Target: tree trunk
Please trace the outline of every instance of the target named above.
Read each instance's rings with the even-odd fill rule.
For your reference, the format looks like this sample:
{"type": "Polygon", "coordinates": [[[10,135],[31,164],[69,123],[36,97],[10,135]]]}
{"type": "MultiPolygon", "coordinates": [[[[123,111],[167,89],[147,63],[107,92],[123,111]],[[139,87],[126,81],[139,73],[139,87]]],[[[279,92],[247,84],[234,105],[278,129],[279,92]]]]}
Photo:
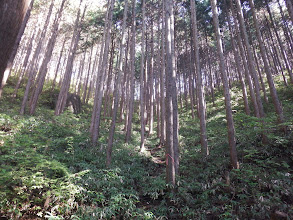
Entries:
{"type": "Polygon", "coordinates": [[[253,60],[253,57],[250,44],[249,43],[248,34],[247,36],[246,28],[244,20],[244,18],[241,6],[240,0],[236,0],[236,4],[239,17],[238,16],[239,20],[241,32],[244,42],[247,52],[247,56],[249,67],[254,83],[257,105],[258,105],[259,116],[262,118],[264,117],[264,113],[263,106],[260,93],[260,87],[258,77],[256,71],[255,64],[253,60]]]}
{"type": "Polygon", "coordinates": [[[151,49],[150,60],[150,68],[149,72],[150,72],[149,80],[148,85],[149,83],[149,96],[150,100],[149,105],[149,131],[148,135],[150,135],[153,133],[154,115],[154,38],[153,23],[153,19],[151,16],[151,40],[150,44],[151,49]]]}
{"type": "Polygon", "coordinates": [[[58,34],[59,26],[60,21],[65,4],[66,0],[62,0],[61,6],[57,14],[56,15],[52,30],[52,34],[48,42],[43,62],[39,71],[39,75],[38,79],[39,79],[36,84],[36,87],[34,91],[31,96],[30,113],[31,115],[35,113],[36,105],[37,107],[37,102],[42,91],[45,80],[45,79],[47,72],[47,67],[49,62],[50,62],[53,52],[58,34]]]}
{"type": "MultiPolygon", "coordinates": [[[[60,91],[56,105],[55,110],[55,115],[60,115],[64,110],[66,103],[71,81],[72,71],[75,55],[80,37],[81,29],[81,22],[83,19],[85,14],[86,8],[86,6],[80,19],[80,6],[79,8],[75,22],[74,31],[72,38],[70,49],[67,62],[65,71],[60,91]]],[[[80,5],[81,7],[81,4],[82,0],[81,0],[80,5]]]]}
{"type": "Polygon", "coordinates": [[[30,66],[28,70],[28,80],[25,91],[21,107],[20,112],[20,114],[24,115],[26,106],[29,96],[29,92],[31,87],[33,83],[33,80],[36,74],[36,68],[37,58],[39,57],[42,46],[43,40],[47,32],[47,27],[48,29],[50,19],[52,12],[54,4],[54,0],[52,0],[46,19],[44,26],[44,29],[42,30],[38,44],[34,52],[34,54],[30,63],[30,66]]]}
{"type": "Polygon", "coordinates": [[[130,95],[128,109],[129,107],[129,113],[126,131],[126,138],[125,142],[128,143],[130,139],[131,135],[132,128],[132,124],[134,108],[134,103],[135,83],[135,45],[136,41],[135,36],[136,32],[136,20],[135,22],[136,16],[136,0],[132,0],[132,22],[131,33],[132,35],[130,47],[130,64],[131,68],[130,85],[130,95]]]}
{"type": "Polygon", "coordinates": [[[161,37],[161,54],[160,52],[161,57],[160,62],[161,62],[160,81],[160,85],[161,91],[160,95],[161,113],[161,132],[160,143],[163,147],[165,145],[166,135],[166,117],[165,94],[166,83],[165,82],[165,70],[166,66],[165,57],[165,15],[164,2],[163,0],[162,14],[162,18],[161,37]]]}
{"type": "MultiPolygon", "coordinates": [[[[29,1],[30,1],[29,5],[24,5],[22,6],[24,11],[21,13],[20,11],[16,12],[19,13],[12,18],[13,19],[17,19],[17,16],[20,16],[21,21],[19,21],[21,25],[20,27],[8,27],[6,25],[6,28],[15,28],[14,32],[18,30],[16,29],[19,28],[14,44],[11,52],[7,51],[7,54],[4,55],[9,56],[10,53],[9,61],[8,59],[6,66],[4,73],[3,74],[2,72],[2,62],[0,61],[0,79],[2,82],[0,81],[0,98],[1,98],[3,90],[3,89],[10,74],[13,63],[15,57],[23,34],[30,16],[31,11],[34,3],[34,0],[25,0],[27,1],[20,1],[18,4],[28,4],[29,1]],[[25,14],[24,18],[22,13],[26,13],[25,14]],[[1,80],[1,77],[2,73],[3,77],[1,80]]],[[[0,20],[0,26],[5,25],[6,22],[2,24],[3,21],[0,20]]],[[[0,40],[1,39],[5,39],[5,36],[1,36],[3,34],[0,34],[0,40]]],[[[18,5],[16,4],[18,3],[12,3],[13,5],[7,7],[11,8],[15,5],[18,5]]],[[[5,13],[4,11],[4,16],[9,19],[5,13]]],[[[0,51],[0,56],[2,61],[2,55],[0,51]]],[[[9,38],[13,38],[15,37],[10,35],[9,38]]],[[[0,28],[0,33],[2,33],[2,28],[0,28]]],[[[0,46],[0,50],[2,51],[2,46],[0,46]]],[[[9,16],[14,13],[10,13],[12,14],[8,14],[8,16],[9,16]]],[[[0,13],[2,11],[1,7],[0,9],[0,13]]],[[[19,22],[18,25],[16,23],[15,25],[19,26],[19,22]]],[[[8,29],[4,30],[7,31],[8,29]]],[[[3,3],[6,4],[8,3],[3,3]]]]}
{"type": "Polygon", "coordinates": [[[141,139],[140,150],[142,153],[145,149],[144,142],[145,142],[144,138],[145,134],[145,114],[144,87],[145,67],[145,47],[146,49],[145,42],[146,22],[145,4],[145,0],[142,0],[142,11],[143,17],[142,30],[142,34],[141,53],[140,72],[140,106],[141,134],[141,139]]]}
{"type": "Polygon", "coordinates": [[[196,73],[197,77],[197,89],[198,105],[199,113],[198,111],[200,122],[200,129],[201,151],[204,161],[205,161],[207,156],[209,155],[209,151],[207,142],[206,125],[206,116],[205,103],[203,91],[202,78],[202,73],[200,63],[199,48],[198,35],[197,24],[196,13],[196,9],[194,0],[191,0],[191,13],[193,40],[195,56],[196,73]]]}
{"type": "Polygon", "coordinates": [[[166,117],[166,182],[175,185],[176,183],[176,176],[178,173],[179,164],[178,143],[178,139],[177,135],[178,129],[177,112],[178,114],[176,83],[175,59],[174,38],[174,23],[173,4],[174,4],[172,0],[164,0],[165,6],[165,33],[166,55],[166,117]]]}
{"type": "Polygon", "coordinates": [[[282,7],[280,3],[280,0],[277,0],[279,8],[281,15],[283,22],[282,20],[283,26],[282,24],[284,34],[288,45],[289,45],[289,49],[291,57],[292,60],[293,58],[293,42],[291,36],[292,38],[290,31],[289,26],[288,28],[288,23],[284,15],[284,13],[282,7]]]}
{"type": "Polygon", "coordinates": [[[226,114],[227,123],[228,131],[228,135],[230,152],[230,156],[231,164],[234,169],[238,169],[239,165],[237,157],[236,147],[235,132],[234,123],[232,113],[231,100],[229,88],[226,71],[224,58],[222,45],[222,41],[220,33],[218,15],[218,10],[216,4],[216,0],[210,0],[212,8],[214,25],[217,43],[217,49],[220,62],[220,70],[222,75],[222,79],[224,91],[225,100],[226,114]]]}
{"type": "Polygon", "coordinates": [[[235,28],[237,32],[237,35],[236,33],[238,47],[240,51],[240,54],[242,58],[244,67],[245,75],[249,88],[250,95],[254,109],[254,115],[259,118],[260,116],[259,110],[254,89],[253,83],[250,75],[249,72],[248,61],[247,63],[245,52],[240,34],[241,31],[236,19],[236,14],[231,0],[230,3],[230,7],[232,11],[234,22],[235,20],[235,28]]]}
{"type": "MultiPolygon", "coordinates": [[[[94,86],[94,82],[96,81],[98,76],[97,75],[95,70],[97,66],[98,58],[99,49],[97,45],[97,47],[95,57],[92,70],[91,72],[92,78],[90,81],[90,84],[89,89],[87,93],[87,97],[86,98],[85,103],[88,104],[89,98],[92,97],[92,91],[94,86]]],[[[98,44],[99,46],[99,43],[98,44]]],[[[99,58],[100,60],[100,57],[99,58]]]]}
{"type": "Polygon", "coordinates": [[[83,87],[84,92],[83,94],[82,103],[85,103],[86,97],[87,95],[88,85],[90,77],[92,62],[91,64],[92,59],[93,49],[94,48],[92,45],[90,52],[90,54],[88,58],[88,63],[87,76],[85,82],[84,89],[83,87]]]}
{"type": "Polygon", "coordinates": [[[293,83],[293,75],[291,67],[286,54],[285,49],[281,40],[278,32],[274,23],[273,17],[267,0],[266,1],[267,11],[268,11],[271,22],[271,25],[274,31],[278,41],[283,59],[285,63],[287,70],[289,74],[291,83],[293,83]]]}
{"type": "Polygon", "coordinates": [[[118,107],[121,90],[121,80],[123,72],[124,51],[125,50],[126,38],[126,34],[125,30],[126,26],[126,22],[128,7],[128,0],[125,0],[124,13],[123,18],[122,35],[121,39],[119,63],[118,65],[119,67],[118,74],[116,82],[114,97],[114,107],[112,117],[111,128],[110,126],[109,134],[107,150],[107,160],[106,164],[108,168],[109,167],[111,163],[113,142],[115,130],[117,113],[118,111],[118,107]]]}
{"type": "Polygon", "coordinates": [[[20,68],[20,72],[21,72],[14,90],[13,97],[15,98],[17,94],[17,92],[21,84],[23,78],[25,74],[25,70],[27,66],[29,59],[29,58],[31,54],[33,42],[35,38],[36,34],[35,31],[32,35],[28,45],[26,55],[24,59],[22,67],[20,68]]]}
{"type": "Polygon", "coordinates": [[[92,141],[93,145],[96,145],[99,136],[100,122],[101,113],[102,101],[104,86],[103,84],[105,80],[106,71],[108,64],[109,45],[111,38],[112,19],[113,15],[113,11],[115,0],[109,0],[109,5],[106,22],[105,23],[103,42],[105,41],[105,45],[101,47],[101,53],[99,54],[103,54],[101,60],[101,67],[99,64],[99,74],[97,78],[96,85],[95,97],[93,110],[91,127],[90,131],[92,131],[92,141]]]}
{"type": "MultiPolygon", "coordinates": [[[[250,110],[247,95],[246,85],[244,80],[242,76],[242,71],[240,62],[240,58],[239,53],[237,49],[235,44],[233,32],[230,19],[230,14],[228,10],[227,9],[228,19],[228,23],[231,39],[232,46],[233,52],[235,58],[236,66],[240,82],[241,82],[242,91],[244,104],[246,114],[249,115],[250,115],[250,110]]],[[[225,5],[227,5],[226,2],[226,0],[225,1],[225,5]]]]}
{"type": "Polygon", "coordinates": [[[256,30],[257,38],[259,43],[261,55],[264,63],[264,66],[268,82],[270,90],[270,94],[271,94],[276,113],[277,113],[278,117],[278,123],[283,123],[284,121],[283,110],[282,112],[281,104],[278,97],[274,83],[270,67],[269,68],[268,60],[264,45],[262,39],[258,22],[258,18],[257,18],[254,6],[254,4],[253,0],[249,0],[249,1],[253,16],[254,24],[256,30]]]}
{"type": "Polygon", "coordinates": [[[20,30],[24,20],[30,1],[28,0],[2,0],[0,7],[0,40],[1,38],[0,47],[0,87],[2,87],[2,82],[4,75],[4,73],[7,67],[9,60],[13,54],[13,52],[17,46],[17,38],[20,37],[20,30]]]}
{"type": "Polygon", "coordinates": [[[60,67],[61,61],[64,51],[65,44],[67,39],[65,38],[67,37],[65,37],[62,45],[58,61],[57,66],[55,71],[55,75],[53,80],[51,92],[52,91],[55,89],[56,81],[58,74],[59,69],[60,67]]]}

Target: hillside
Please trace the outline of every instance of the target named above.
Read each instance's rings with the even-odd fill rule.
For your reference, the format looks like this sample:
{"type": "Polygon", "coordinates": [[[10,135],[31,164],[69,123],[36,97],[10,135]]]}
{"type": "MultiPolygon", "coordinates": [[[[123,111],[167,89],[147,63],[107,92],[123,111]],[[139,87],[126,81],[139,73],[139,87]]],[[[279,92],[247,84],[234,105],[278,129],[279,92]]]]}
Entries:
{"type": "MultiPolygon", "coordinates": [[[[288,134],[283,134],[275,123],[276,117],[271,103],[263,105],[267,113],[264,119],[267,128],[262,130],[262,123],[258,118],[244,114],[239,84],[231,89],[233,113],[235,122],[237,148],[240,168],[231,170],[228,149],[224,105],[221,90],[215,93],[215,106],[207,96],[207,129],[210,154],[205,162],[201,161],[199,120],[192,119],[190,109],[179,109],[180,174],[175,187],[165,182],[165,151],[155,133],[146,139],[147,152],[139,153],[140,141],[139,113],[135,110],[133,139],[128,145],[124,143],[125,133],[123,124],[118,122],[113,149],[111,167],[106,169],[106,148],[110,118],[102,118],[99,145],[93,148],[90,140],[89,131],[92,105],[85,105],[81,114],[75,115],[68,111],[59,116],[54,116],[54,111],[47,104],[49,89],[45,89],[40,101],[41,105],[34,116],[18,115],[21,98],[12,99],[13,88],[17,80],[10,78],[3,97],[0,101],[0,219],[7,219],[210,219],[293,219],[293,180],[292,176],[293,166],[293,86],[285,87],[279,81],[277,88],[284,112],[288,134]],[[261,138],[263,131],[267,135],[269,142],[263,145],[261,138]]],[[[20,88],[18,98],[24,93],[24,88],[20,88]]]]}

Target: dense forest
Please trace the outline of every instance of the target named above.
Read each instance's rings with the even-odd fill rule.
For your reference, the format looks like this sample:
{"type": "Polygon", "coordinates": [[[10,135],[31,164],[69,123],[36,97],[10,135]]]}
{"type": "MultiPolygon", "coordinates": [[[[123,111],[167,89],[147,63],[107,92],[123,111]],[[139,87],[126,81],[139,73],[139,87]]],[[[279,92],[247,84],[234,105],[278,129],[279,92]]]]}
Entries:
{"type": "Polygon", "coordinates": [[[292,0],[50,0],[0,0],[0,219],[214,219],[293,219],[293,5],[292,0]]]}

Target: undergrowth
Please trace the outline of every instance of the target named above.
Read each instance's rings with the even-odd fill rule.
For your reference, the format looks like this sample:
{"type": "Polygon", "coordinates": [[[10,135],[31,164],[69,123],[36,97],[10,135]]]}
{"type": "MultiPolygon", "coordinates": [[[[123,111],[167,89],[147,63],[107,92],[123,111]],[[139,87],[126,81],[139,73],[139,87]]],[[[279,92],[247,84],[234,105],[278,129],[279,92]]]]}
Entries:
{"type": "MultiPolygon", "coordinates": [[[[197,118],[192,119],[190,109],[180,109],[180,173],[175,189],[165,183],[164,149],[160,146],[155,134],[146,140],[146,145],[149,150],[147,154],[139,154],[139,117],[135,115],[132,141],[128,144],[124,143],[123,124],[118,124],[116,133],[111,167],[107,169],[105,165],[106,157],[105,150],[107,142],[109,119],[102,119],[99,146],[92,146],[89,136],[90,114],[90,105],[79,116],[67,111],[60,116],[54,116],[52,108],[45,99],[49,93],[45,92],[35,116],[19,116],[20,98],[11,99],[13,81],[10,81],[0,104],[0,199],[0,213],[2,219],[271,219],[277,212],[289,219],[293,217],[293,183],[292,179],[293,161],[293,137],[292,133],[293,123],[293,88],[278,88],[286,119],[287,134],[280,133],[280,126],[276,126],[276,117],[271,104],[264,105],[267,113],[263,123],[253,116],[245,116],[239,88],[233,87],[232,94],[238,157],[240,169],[231,170],[227,137],[225,113],[223,99],[219,91],[216,95],[215,107],[208,99],[207,108],[207,131],[210,154],[207,160],[203,162],[200,152],[200,132],[197,118]],[[265,131],[270,142],[262,144],[262,135],[265,131]]],[[[24,91],[20,90],[19,95],[24,91]]]]}

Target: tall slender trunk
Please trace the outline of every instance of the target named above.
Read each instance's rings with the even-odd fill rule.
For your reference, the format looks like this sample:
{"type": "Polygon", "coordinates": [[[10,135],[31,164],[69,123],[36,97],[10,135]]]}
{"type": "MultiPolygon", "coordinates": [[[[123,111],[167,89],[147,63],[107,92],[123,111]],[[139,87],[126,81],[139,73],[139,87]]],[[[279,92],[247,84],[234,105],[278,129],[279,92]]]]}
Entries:
{"type": "Polygon", "coordinates": [[[176,181],[176,176],[179,171],[179,158],[178,139],[177,135],[178,129],[177,112],[178,114],[176,83],[175,59],[174,36],[174,25],[173,0],[164,0],[165,4],[165,33],[166,55],[166,117],[166,182],[175,185],[176,181]]]}
{"type": "Polygon", "coordinates": [[[131,137],[132,125],[133,116],[134,108],[134,103],[135,83],[135,46],[136,40],[135,36],[136,32],[136,23],[135,19],[136,15],[136,0],[132,0],[132,21],[131,34],[130,53],[130,65],[131,71],[130,80],[130,95],[128,107],[129,111],[128,109],[129,114],[128,119],[126,130],[126,137],[125,142],[128,143],[131,137]]]}
{"type": "Polygon", "coordinates": [[[33,80],[36,74],[36,68],[37,58],[39,57],[42,46],[43,40],[47,32],[47,27],[48,29],[50,19],[52,12],[54,4],[54,0],[52,0],[51,4],[49,8],[45,23],[44,24],[44,28],[41,33],[39,40],[39,41],[33,55],[28,72],[28,80],[25,91],[22,103],[21,106],[20,113],[22,116],[25,112],[26,105],[29,97],[29,92],[31,87],[33,83],[33,80]]]}
{"type": "Polygon", "coordinates": [[[280,48],[281,53],[283,57],[283,59],[285,63],[287,70],[289,74],[291,83],[293,83],[293,75],[291,67],[286,54],[285,49],[281,40],[278,32],[275,25],[271,11],[267,0],[265,0],[266,2],[267,11],[268,11],[271,22],[271,25],[274,31],[278,41],[280,48]]]}
{"type": "Polygon", "coordinates": [[[230,158],[232,167],[235,169],[239,168],[238,160],[237,157],[236,146],[235,133],[234,122],[232,113],[231,100],[229,88],[226,71],[224,58],[222,45],[222,41],[219,28],[218,11],[216,4],[216,0],[210,0],[212,8],[213,15],[213,19],[215,31],[217,43],[217,49],[220,62],[220,70],[222,75],[222,79],[224,91],[225,100],[226,114],[227,124],[228,130],[228,134],[230,153],[230,158]]]}
{"type": "Polygon", "coordinates": [[[230,1],[230,7],[232,11],[234,22],[235,20],[235,28],[237,32],[236,36],[237,38],[237,42],[241,57],[242,57],[245,75],[249,88],[250,96],[254,109],[254,115],[259,118],[260,116],[260,114],[257,102],[256,96],[254,90],[253,82],[252,81],[250,73],[249,75],[249,70],[248,63],[246,59],[245,51],[244,49],[242,40],[240,34],[240,28],[236,19],[236,13],[233,5],[231,0],[230,1]]]}
{"type": "Polygon", "coordinates": [[[205,28],[205,39],[207,50],[207,62],[209,73],[209,82],[211,91],[212,99],[213,106],[215,106],[214,88],[214,84],[213,80],[212,71],[210,57],[210,46],[208,44],[207,31],[205,28]]]}
{"type": "Polygon", "coordinates": [[[198,31],[197,27],[196,10],[195,4],[194,0],[191,0],[191,13],[193,40],[195,56],[196,73],[197,77],[197,93],[199,109],[200,129],[201,151],[204,161],[209,154],[209,151],[207,142],[206,125],[206,116],[205,103],[203,91],[202,78],[202,73],[200,64],[199,49],[198,31]]]}
{"type": "Polygon", "coordinates": [[[39,75],[35,90],[34,91],[31,96],[30,110],[30,114],[34,114],[36,108],[37,102],[42,91],[45,80],[45,79],[47,72],[47,67],[49,62],[50,62],[53,52],[58,34],[59,26],[60,21],[64,7],[66,0],[63,0],[60,7],[58,12],[56,15],[52,30],[52,34],[48,42],[43,62],[39,71],[39,75]]]}
{"type": "Polygon", "coordinates": [[[74,31],[72,39],[68,58],[65,71],[63,80],[58,98],[56,105],[55,111],[55,115],[60,115],[64,110],[66,103],[71,81],[73,64],[78,44],[80,38],[81,28],[81,21],[83,20],[85,13],[86,9],[86,5],[85,7],[82,16],[80,16],[80,9],[82,1],[83,0],[80,0],[80,5],[75,23],[74,31]]]}
{"type": "Polygon", "coordinates": [[[261,55],[264,63],[264,66],[268,82],[270,90],[270,93],[272,97],[275,110],[278,116],[278,123],[283,123],[284,121],[284,117],[280,102],[277,94],[273,79],[271,70],[268,63],[268,60],[264,45],[262,39],[257,17],[256,14],[253,0],[249,0],[249,1],[253,16],[254,24],[256,30],[257,38],[259,43],[261,55]]]}
{"type": "Polygon", "coordinates": [[[248,35],[246,30],[246,26],[244,20],[244,18],[241,6],[240,0],[235,0],[237,8],[239,21],[240,25],[241,33],[243,38],[247,53],[247,59],[249,67],[254,83],[254,88],[256,96],[257,105],[258,105],[259,116],[262,118],[264,117],[264,113],[262,101],[261,99],[260,88],[258,77],[256,71],[255,64],[253,60],[253,57],[251,47],[249,43],[248,35]]]}
{"type": "MultiPolygon", "coordinates": [[[[115,50],[115,39],[113,34],[111,45],[110,56],[108,71],[107,78],[107,84],[105,93],[104,110],[104,117],[108,116],[109,118],[111,114],[111,102],[112,104],[111,95],[112,90],[111,87],[112,79],[114,74],[113,73],[113,64],[115,56],[114,54],[115,50]]],[[[115,77],[114,78],[115,80],[115,77]]]]}
{"type": "Polygon", "coordinates": [[[21,72],[18,79],[17,83],[14,90],[13,97],[16,97],[17,93],[18,90],[20,86],[22,81],[25,74],[25,70],[27,66],[29,59],[29,58],[31,54],[33,42],[35,38],[36,34],[36,32],[33,32],[33,33],[29,42],[29,46],[28,44],[26,55],[24,59],[23,64],[20,68],[20,72],[21,72]]]}
{"type": "Polygon", "coordinates": [[[63,41],[62,48],[61,46],[60,54],[58,60],[58,62],[56,68],[54,77],[52,85],[52,87],[51,91],[53,91],[55,89],[56,81],[58,74],[61,63],[61,60],[64,52],[64,48],[67,40],[66,36],[63,41]]]}
{"type": "MultiPolygon", "coordinates": [[[[92,96],[92,91],[94,87],[94,83],[96,80],[98,76],[97,75],[96,71],[95,71],[97,66],[98,60],[98,57],[99,57],[100,60],[101,56],[100,58],[98,55],[99,51],[99,47],[97,45],[95,57],[91,73],[92,78],[91,76],[91,78],[89,87],[86,98],[85,102],[87,105],[89,100],[92,96]]],[[[99,43],[98,44],[99,46],[99,43]]]]}
{"type": "Polygon", "coordinates": [[[103,54],[101,59],[99,60],[103,60],[99,64],[99,68],[98,72],[99,74],[97,78],[96,85],[95,97],[93,110],[91,128],[90,130],[92,135],[92,142],[94,146],[95,144],[96,146],[99,135],[100,123],[101,111],[102,103],[102,99],[104,88],[104,84],[107,66],[108,66],[108,61],[109,45],[111,38],[111,33],[112,23],[113,11],[115,0],[109,0],[109,6],[104,30],[103,43],[105,40],[105,45],[101,47],[101,54],[103,54]]]}
{"type": "Polygon", "coordinates": [[[87,76],[85,82],[84,89],[83,87],[84,92],[83,94],[82,103],[85,103],[86,97],[87,95],[88,85],[90,77],[92,62],[93,48],[94,48],[92,45],[90,52],[90,54],[88,58],[88,63],[87,76]]]}
{"type": "Polygon", "coordinates": [[[129,81],[130,81],[130,94],[128,108],[128,115],[129,113],[128,120],[126,130],[126,135],[125,142],[128,143],[131,137],[132,125],[133,116],[134,108],[134,103],[135,83],[135,46],[136,40],[135,36],[136,32],[136,23],[135,19],[136,15],[136,0],[132,0],[132,19],[131,34],[130,53],[130,63],[131,73],[129,81]]]}
{"type": "Polygon", "coordinates": [[[292,38],[290,30],[288,26],[288,23],[284,15],[284,13],[282,7],[280,3],[280,0],[277,0],[279,8],[283,22],[281,23],[283,23],[282,28],[283,26],[283,30],[288,46],[289,44],[289,50],[291,57],[292,60],[293,58],[293,42],[291,36],[292,38]]]}
{"type": "Polygon", "coordinates": [[[128,61],[129,47],[131,38],[130,33],[130,28],[128,31],[128,37],[126,45],[125,54],[125,63],[123,71],[124,71],[124,75],[121,89],[122,93],[120,102],[120,106],[119,121],[121,123],[125,116],[125,123],[129,122],[127,118],[128,116],[127,112],[128,110],[129,87],[129,75],[130,77],[129,70],[129,65],[128,61]]]}
{"type": "Polygon", "coordinates": [[[161,36],[161,51],[160,56],[161,54],[161,61],[160,59],[161,64],[160,79],[160,85],[161,91],[160,95],[161,113],[161,132],[160,143],[161,145],[165,145],[166,135],[166,119],[165,92],[165,87],[166,89],[165,82],[165,70],[166,66],[165,61],[165,13],[164,6],[165,2],[163,0],[162,5],[162,17],[161,36]]]}
{"type": "Polygon", "coordinates": [[[146,23],[145,18],[146,18],[145,5],[145,0],[142,0],[142,9],[143,19],[142,24],[141,51],[140,73],[140,111],[141,135],[141,139],[140,150],[141,152],[145,150],[145,145],[144,147],[145,139],[144,141],[145,137],[145,108],[144,87],[145,67],[145,47],[146,49],[145,42],[146,23]]]}
{"type": "MultiPolygon", "coordinates": [[[[230,33],[232,46],[234,57],[235,57],[236,67],[241,85],[242,89],[243,99],[244,103],[245,111],[247,115],[250,115],[250,110],[248,102],[246,86],[245,82],[242,76],[242,71],[240,62],[240,58],[239,53],[237,49],[235,44],[233,32],[231,23],[230,18],[230,13],[227,9],[228,19],[227,17],[228,21],[229,31],[230,33]]],[[[225,5],[227,5],[226,2],[226,0],[225,1],[225,5]]]]}
{"type": "MultiPolygon", "coordinates": [[[[262,39],[265,39],[266,37],[266,41],[263,42],[266,42],[265,48],[267,52],[267,54],[270,54],[273,61],[274,71],[275,69],[275,74],[278,75],[280,70],[282,75],[285,87],[286,86],[288,86],[287,80],[285,74],[283,70],[283,66],[281,62],[278,48],[275,46],[275,42],[271,34],[269,33],[266,35],[264,34],[262,39]]],[[[270,65],[270,62],[269,63],[270,65]]]]}
{"type": "Polygon", "coordinates": [[[153,133],[154,115],[154,41],[153,20],[151,17],[151,40],[150,44],[151,49],[150,60],[150,68],[149,72],[150,72],[149,80],[148,85],[149,83],[149,100],[150,98],[149,107],[149,131],[148,135],[150,135],[153,133]]]}
{"type": "Polygon", "coordinates": [[[128,0],[125,0],[124,13],[123,18],[122,35],[121,39],[119,63],[118,65],[119,67],[116,83],[114,97],[114,107],[112,117],[111,128],[110,126],[109,134],[107,150],[107,159],[106,163],[107,167],[109,167],[111,163],[113,142],[115,130],[117,113],[118,111],[118,107],[121,90],[121,80],[123,72],[124,51],[125,50],[126,38],[126,32],[125,30],[126,26],[126,22],[128,7],[128,0]]]}

